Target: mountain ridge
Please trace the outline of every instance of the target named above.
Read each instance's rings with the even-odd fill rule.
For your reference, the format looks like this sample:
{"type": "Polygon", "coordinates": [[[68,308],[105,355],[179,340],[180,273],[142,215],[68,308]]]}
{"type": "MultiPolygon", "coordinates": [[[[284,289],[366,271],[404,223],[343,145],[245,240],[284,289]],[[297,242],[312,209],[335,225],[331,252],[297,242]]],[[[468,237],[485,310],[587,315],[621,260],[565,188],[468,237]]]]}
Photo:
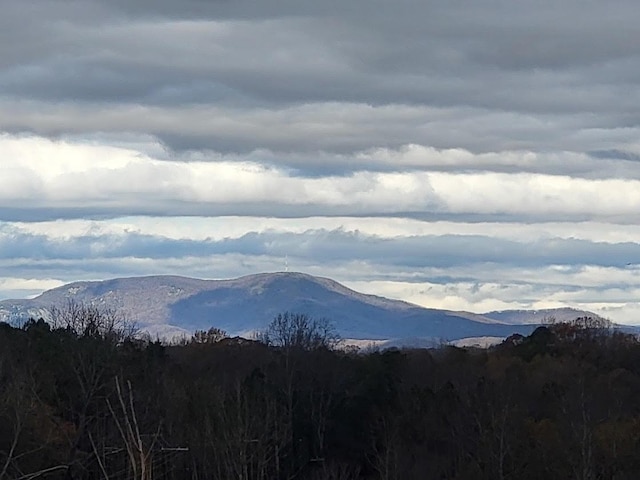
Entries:
{"type": "MultiPolygon", "coordinates": [[[[536,311],[502,311],[483,314],[427,308],[407,302],[358,292],[326,277],[318,277],[298,272],[275,272],[249,275],[233,279],[211,280],[172,275],[125,277],[103,280],[74,282],[46,291],[32,299],[6,300],[0,301],[0,320],[16,322],[31,317],[47,317],[51,306],[62,306],[70,300],[116,310],[151,334],[160,336],[189,335],[196,329],[206,329],[212,326],[224,329],[231,334],[248,336],[265,327],[275,315],[285,310],[330,319],[344,338],[387,340],[402,338],[430,338],[437,341],[486,336],[507,336],[513,333],[529,334],[541,321],[525,321],[540,318],[536,311]]],[[[576,316],[595,315],[590,312],[572,310],[576,316]]],[[[556,310],[544,310],[550,314],[556,310]]]]}

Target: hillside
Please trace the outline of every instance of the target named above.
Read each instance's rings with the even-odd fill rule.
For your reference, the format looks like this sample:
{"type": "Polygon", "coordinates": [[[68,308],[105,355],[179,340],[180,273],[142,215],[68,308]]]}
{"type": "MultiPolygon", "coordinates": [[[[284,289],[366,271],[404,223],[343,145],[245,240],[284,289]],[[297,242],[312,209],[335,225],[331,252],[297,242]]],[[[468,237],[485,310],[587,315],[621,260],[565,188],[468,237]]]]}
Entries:
{"type": "MultiPolygon", "coordinates": [[[[116,279],[92,282],[77,282],[47,291],[34,299],[24,300],[7,300],[0,302],[0,321],[16,322],[31,317],[47,317],[49,307],[62,306],[70,300],[103,306],[116,310],[153,335],[173,335],[216,326],[234,335],[248,335],[265,327],[276,314],[285,311],[298,312],[331,320],[342,337],[357,339],[402,339],[419,338],[437,341],[486,336],[503,337],[516,332],[526,334],[531,332],[542,316],[535,312],[492,312],[483,315],[425,308],[405,302],[359,293],[332,280],[299,273],[265,273],[228,280],[205,280],[176,276],[153,276],[116,279]]],[[[574,318],[589,312],[570,311],[574,318]]],[[[545,311],[544,316],[552,316],[554,311],[545,311]]]]}

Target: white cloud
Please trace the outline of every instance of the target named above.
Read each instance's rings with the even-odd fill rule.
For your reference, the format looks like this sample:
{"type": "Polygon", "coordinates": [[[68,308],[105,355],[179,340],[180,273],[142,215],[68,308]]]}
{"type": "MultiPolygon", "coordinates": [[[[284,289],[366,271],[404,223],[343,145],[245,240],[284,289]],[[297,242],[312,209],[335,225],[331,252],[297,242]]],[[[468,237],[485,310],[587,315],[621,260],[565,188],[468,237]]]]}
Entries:
{"type": "Polygon", "coordinates": [[[559,308],[567,306],[593,312],[620,324],[639,324],[640,304],[637,300],[640,294],[640,287],[636,281],[632,288],[623,288],[601,289],[597,284],[591,288],[580,288],[558,287],[551,289],[541,284],[527,283],[513,284],[506,281],[499,283],[483,282],[480,278],[475,282],[462,282],[452,281],[446,284],[423,282],[418,283],[393,281],[346,281],[347,285],[359,291],[407,301],[426,307],[468,311],[480,313],[498,310],[519,309],[536,309],[559,308]]]}
{"type": "Polygon", "coordinates": [[[457,174],[431,173],[429,177],[436,196],[444,201],[450,212],[461,213],[486,213],[559,215],[596,217],[609,216],[636,216],[640,202],[640,180],[608,179],[596,180],[550,175],[526,174],[499,174],[493,173],[471,174],[457,174]]]}
{"type": "Polygon", "coordinates": [[[0,277],[0,299],[9,298],[29,298],[40,294],[45,290],[52,289],[63,285],[65,283],[57,279],[41,278],[22,278],[0,277]]]}
{"type": "Polygon", "coordinates": [[[315,229],[323,229],[329,231],[339,230],[384,238],[389,238],[431,235],[461,235],[490,236],[494,238],[526,242],[533,242],[549,238],[574,239],[611,243],[635,242],[640,236],[640,225],[589,221],[570,223],[570,229],[566,222],[541,222],[533,223],[503,222],[425,221],[407,218],[383,217],[347,217],[335,216],[291,218],[240,216],[226,216],[204,217],[200,216],[162,217],[137,216],[100,220],[73,219],[37,222],[7,222],[21,233],[42,235],[54,240],[91,235],[124,235],[133,233],[164,237],[169,239],[220,240],[227,238],[238,238],[250,232],[264,233],[269,231],[300,234],[315,229]]]}
{"type": "Polygon", "coordinates": [[[179,201],[190,214],[202,214],[207,204],[221,204],[245,214],[266,204],[292,206],[313,206],[318,211],[336,209],[350,214],[420,212],[450,214],[506,214],[518,216],[536,215],[599,218],[608,216],[635,217],[640,209],[640,179],[593,179],[554,175],[526,173],[397,171],[393,172],[360,171],[342,176],[333,175],[315,178],[293,176],[286,170],[246,161],[196,161],[190,162],[159,160],[126,148],[46,140],[42,138],[18,138],[6,136],[0,137],[0,155],[10,160],[0,165],[0,197],[5,207],[55,208],[81,205],[87,208],[119,208],[121,213],[133,213],[150,208],[160,212],[179,201]]]}

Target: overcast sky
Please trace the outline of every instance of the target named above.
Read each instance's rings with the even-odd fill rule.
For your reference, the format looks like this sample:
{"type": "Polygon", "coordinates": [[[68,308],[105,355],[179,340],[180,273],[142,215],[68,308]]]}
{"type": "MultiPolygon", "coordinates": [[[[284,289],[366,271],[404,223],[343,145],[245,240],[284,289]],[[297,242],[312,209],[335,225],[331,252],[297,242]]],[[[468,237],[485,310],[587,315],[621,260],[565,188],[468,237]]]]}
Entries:
{"type": "Polygon", "coordinates": [[[434,307],[482,312],[496,309],[571,306],[589,309],[621,323],[640,323],[640,33],[638,1],[552,0],[346,0],[3,0],[0,18],[0,298],[22,298],[71,281],[151,274],[175,274],[205,278],[227,278],[266,271],[294,270],[331,277],[357,289],[434,307]]]}

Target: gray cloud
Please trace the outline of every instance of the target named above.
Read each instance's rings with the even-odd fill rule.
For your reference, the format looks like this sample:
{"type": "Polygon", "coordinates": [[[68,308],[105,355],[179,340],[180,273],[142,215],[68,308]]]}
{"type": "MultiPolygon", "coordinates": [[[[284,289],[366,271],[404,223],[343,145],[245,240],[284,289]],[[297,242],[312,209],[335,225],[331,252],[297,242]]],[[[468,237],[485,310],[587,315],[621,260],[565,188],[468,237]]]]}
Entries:
{"type": "Polygon", "coordinates": [[[636,127],[638,95],[637,46],[640,35],[633,20],[637,7],[632,1],[603,5],[573,1],[544,8],[538,2],[477,4],[402,1],[392,7],[389,3],[291,2],[189,2],[179,7],[145,2],[20,2],[10,0],[3,16],[7,49],[0,51],[0,88],[6,101],[38,100],[32,107],[30,120],[9,114],[0,124],[9,131],[29,130],[45,134],[90,132],[97,128],[105,130],[146,128],[175,149],[206,147],[240,151],[262,147],[286,150],[292,148],[346,149],[419,143],[487,150],[501,137],[501,148],[557,148],[561,150],[615,148],[633,140],[636,130],[621,139],[609,138],[618,126],[636,127]],[[385,106],[417,105],[446,110],[408,119],[408,123],[422,122],[425,131],[397,124],[405,134],[394,140],[390,118],[377,118],[384,133],[349,122],[356,131],[346,143],[344,134],[327,131],[321,144],[312,131],[293,132],[300,142],[291,138],[278,141],[274,131],[262,136],[256,134],[280,115],[291,116],[293,106],[318,104],[317,108],[299,112],[315,123],[325,109],[324,129],[344,115],[362,109],[362,105],[385,106]],[[198,130],[198,108],[184,113],[196,116],[189,129],[175,128],[186,121],[173,106],[193,103],[210,115],[228,115],[236,122],[232,130],[216,124],[198,130]],[[112,118],[126,104],[146,105],[139,116],[129,109],[130,122],[109,124],[100,118],[109,111],[112,118]],[[40,127],[32,112],[45,112],[47,106],[56,105],[57,129],[40,127]],[[144,121],[144,115],[163,118],[168,130],[144,121]],[[77,115],[77,105],[84,105],[94,112],[77,115]],[[480,126],[468,130],[473,122],[493,128],[494,136],[480,126]],[[258,121],[243,134],[249,116],[258,121]],[[575,132],[576,115],[582,116],[583,125],[575,132]],[[606,145],[584,145],[591,138],[606,145]],[[49,21],[34,22],[35,13],[49,21]],[[269,114],[260,120],[263,106],[269,114]],[[15,28],[25,22],[32,28],[15,28]]]}
{"type": "Polygon", "coordinates": [[[279,232],[249,233],[237,238],[214,240],[175,239],[139,233],[85,235],[64,240],[50,238],[45,235],[24,233],[5,229],[0,237],[0,259],[20,258],[36,260],[67,260],[141,258],[151,259],[193,257],[235,254],[245,256],[293,257],[323,263],[340,263],[356,261],[414,268],[436,267],[441,268],[489,263],[526,267],[558,265],[581,266],[588,265],[623,268],[630,262],[640,262],[640,245],[633,242],[611,243],[575,239],[549,238],[531,242],[501,239],[478,235],[431,235],[391,238],[384,238],[339,230],[311,230],[300,234],[279,232]]]}

